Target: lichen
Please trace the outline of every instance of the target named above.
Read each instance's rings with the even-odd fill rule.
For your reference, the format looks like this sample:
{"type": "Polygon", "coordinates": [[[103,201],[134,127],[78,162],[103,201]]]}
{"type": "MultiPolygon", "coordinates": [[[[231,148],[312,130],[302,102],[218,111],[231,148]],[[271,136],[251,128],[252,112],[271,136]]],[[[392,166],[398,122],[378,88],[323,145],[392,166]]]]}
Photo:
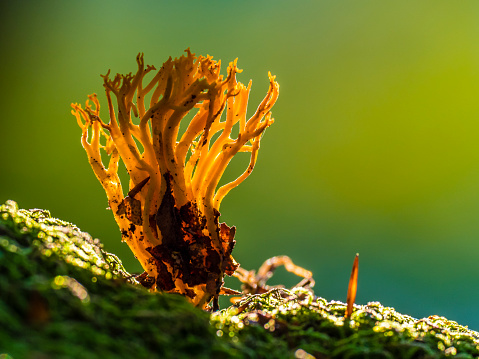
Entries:
{"type": "Polygon", "coordinates": [[[270,85],[266,96],[249,120],[246,115],[251,82],[246,86],[236,80],[236,74],[240,72],[235,61],[229,64],[226,79],[220,73],[221,63],[213,60],[211,56],[196,56],[187,49],[186,56],[166,61],[149,82],[143,83],[145,75],[157,69],[152,66],[145,66],[142,54],[137,56],[137,74],[117,75],[110,80],[109,73],[103,76],[110,118],[108,124],[101,119],[99,102],[96,95],[90,95],[84,109],[78,104],[72,104],[74,114],[82,131],[82,142],[93,170],[106,192],[110,206],[123,237],[143,267],[152,289],[183,294],[195,305],[204,308],[213,297],[216,303],[222,287],[225,274],[232,275],[238,266],[231,254],[234,246],[235,228],[219,222],[219,207],[225,195],[249,176],[255,164],[262,134],[273,122],[270,111],[278,96],[279,86],[273,75],[269,74],[270,85]],[[250,162],[246,170],[235,180],[218,188],[222,175],[233,157],[240,152],[250,153],[250,162]],[[118,170],[120,157],[125,165],[130,177],[128,194],[124,196],[118,170]],[[184,133],[180,133],[180,124],[187,115],[192,115],[184,133]],[[109,165],[104,167],[100,149],[109,156],[109,165]],[[117,108],[113,105],[112,94],[116,98],[117,108]],[[149,95],[149,105],[144,104],[149,95]]]}

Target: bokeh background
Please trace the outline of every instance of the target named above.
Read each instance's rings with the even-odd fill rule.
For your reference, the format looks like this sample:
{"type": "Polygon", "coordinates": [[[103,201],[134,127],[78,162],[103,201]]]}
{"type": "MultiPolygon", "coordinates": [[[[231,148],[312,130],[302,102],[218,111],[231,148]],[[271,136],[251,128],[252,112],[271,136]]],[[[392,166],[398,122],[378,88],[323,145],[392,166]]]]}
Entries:
{"type": "MultiPolygon", "coordinates": [[[[103,241],[107,249],[120,255],[131,272],[141,271],[119,234],[102,189],[90,168],[80,142],[80,130],[70,112],[70,102],[84,102],[88,93],[98,92],[103,100],[101,74],[136,71],[135,55],[144,51],[146,63],[160,66],[170,56],[179,57],[188,46],[195,54],[209,54],[223,61],[223,68],[238,56],[243,73],[237,78],[246,83],[253,78],[250,108],[253,112],[268,88],[267,70],[276,75],[281,87],[279,100],[273,109],[275,124],[265,132],[255,172],[239,187],[230,193],[222,204],[222,220],[238,227],[235,257],[247,269],[257,268],[269,256],[287,254],[298,264],[315,272],[315,294],[344,302],[354,254],[361,253],[357,304],[375,300],[418,318],[434,314],[441,315],[479,331],[479,2],[472,0],[456,2],[440,0],[386,2],[382,1],[255,1],[217,1],[25,0],[1,2],[0,9],[0,110],[0,201],[15,199],[22,208],[48,208],[54,216],[73,222],[103,241]]],[[[299,279],[279,269],[272,283],[294,284],[299,279]]],[[[244,158],[234,162],[227,175],[230,179],[241,173],[248,160],[244,158]]],[[[234,279],[227,284],[239,288],[234,279]]]]}

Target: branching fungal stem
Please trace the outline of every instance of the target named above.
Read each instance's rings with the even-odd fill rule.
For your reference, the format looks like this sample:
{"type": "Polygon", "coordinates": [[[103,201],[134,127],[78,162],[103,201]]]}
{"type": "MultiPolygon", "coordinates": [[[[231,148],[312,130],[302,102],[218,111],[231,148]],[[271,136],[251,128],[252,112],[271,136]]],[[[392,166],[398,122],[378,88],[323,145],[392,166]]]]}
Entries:
{"type": "Polygon", "coordinates": [[[204,307],[220,294],[225,274],[232,275],[238,266],[231,254],[235,243],[235,228],[218,221],[221,202],[227,193],[247,178],[255,166],[262,134],[273,122],[270,110],[278,98],[279,86],[274,77],[269,73],[269,88],[267,94],[253,115],[247,120],[246,115],[251,82],[246,86],[236,80],[236,74],[240,72],[235,61],[229,64],[226,79],[220,73],[220,62],[214,61],[211,56],[196,56],[187,49],[185,55],[173,60],[171,56],[148,82],[144,83],[145,75],[156,70],[154,66],[145,66],[142,53],[137,56],[137,73],[110,77],[110,70],[103,78],[109,113],[108,124],[101,119],[99,102],[95,94],[89,96],[84,108],[78,104],[72,104],[73,112],[82,131],[81,140],[93,171],[105,190],[109,203],[124,240],[140,262],[150,280],[152,290],[182,293],[197,306],[204,307]],[[218,188],[220,180],[230,161],[239,152],[250,152],[250,162],[247,169],[235,180],[218,188]],[[124,195],[118,172],[120,157],[129,173],[128,195],[124,195]],[[179,130],[181,121],[191,111],[196,111],[183,134],[179,130]],[[101,150],[109,156],[108,166],[102,161],[101,150]],[[239,127],[238,137],[231,138],[233,126],[239,127]],[[144,103],[150,95],[149,106],[144,103]]]}

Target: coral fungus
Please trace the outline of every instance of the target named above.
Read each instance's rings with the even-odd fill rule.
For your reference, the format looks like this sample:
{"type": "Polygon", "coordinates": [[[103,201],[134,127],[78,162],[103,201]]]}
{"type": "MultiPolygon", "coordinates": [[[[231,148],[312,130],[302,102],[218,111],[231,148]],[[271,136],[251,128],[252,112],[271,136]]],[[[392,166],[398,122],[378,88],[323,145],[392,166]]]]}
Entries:
{"type": "Polygon", "coordinates": [[[270,85],[267,94],[253,115],[247,120],[246,113],[251,82],[246,86],[236,80],[236,74],[240,72],[235,61],[229,64],[226,79],[220,73],[220,61],[214,61],[211,56],[196,56],[188,50],[178,59],[168,59],[150,81],[143,83],[145,75],[156,70],[153,66],[145,66],[142,53],[137,56],[137,74],[117,75],[111,79],[109,70],[103,77],[110,118],[108,124],[100,118],[100,105],[96,95],[90,95],[84,109],[78,104],[72,104],[74,114],[82,131],[82,143],[94,172],[105,190],[116,221],[120,228],[123,240],[128,244],[146,272],[141,277],[143,285],[158,290],[184,294],[195,305],[204,307],[221,293],[224,275],[232,275],[238,266],[231,254],[234,244],[235,228],[218,221],[220,204],[226,194],[249,176],[255,164],[262,134],[273,121],[270,110],[278,97],[279,86],[273,75],[269,74],[270,85]],[[232,182],[219,187],[219,182],[229,162],[237,152],[250,152],[250,163],[245,172],[232,182]],[[130,177],[128,194],[124,196],[118,173],[120,157],[124,163],[130,177]],[[179,129],[181,120],[192,111],[192,116],[183,133],[179,129]],[[103,165],[101,149],[110,157],[108,166],[103,165]],[[231,139],[233,127],[238,128],[238,135],[231,139]],[[117,103],[117,111],[113,105],[112,93],[117,103]],[[148,96],[149,106],[145,105],[148,96]]]}

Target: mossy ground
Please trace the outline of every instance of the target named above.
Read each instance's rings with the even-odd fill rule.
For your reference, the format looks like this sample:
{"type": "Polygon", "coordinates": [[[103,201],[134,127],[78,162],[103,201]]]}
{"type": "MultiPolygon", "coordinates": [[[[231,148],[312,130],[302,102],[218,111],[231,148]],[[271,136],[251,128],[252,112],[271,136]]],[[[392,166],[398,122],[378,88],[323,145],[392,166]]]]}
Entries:
{"type": "Polygon", "coordinates": [[[479,334],[442,317],[432,317],[418,320],[376,303],[356,307],[350,321],[344,321],[345,304],[336,301],[329,302],[302,288],[293,290],[275,289],[266,294],[251,296],[231,307],[211,315],[193,307],[181,296],[150,293],[138,284],[123,268],[117,257],[103,251],[101,244],[72,224],[51,217],[49,211],[35,210],[19,210],[15,202],[9,200],[0,210],[0,358],[268,358],[439,358],[450,356],[461,358],[479,358],[479,334]]]}

